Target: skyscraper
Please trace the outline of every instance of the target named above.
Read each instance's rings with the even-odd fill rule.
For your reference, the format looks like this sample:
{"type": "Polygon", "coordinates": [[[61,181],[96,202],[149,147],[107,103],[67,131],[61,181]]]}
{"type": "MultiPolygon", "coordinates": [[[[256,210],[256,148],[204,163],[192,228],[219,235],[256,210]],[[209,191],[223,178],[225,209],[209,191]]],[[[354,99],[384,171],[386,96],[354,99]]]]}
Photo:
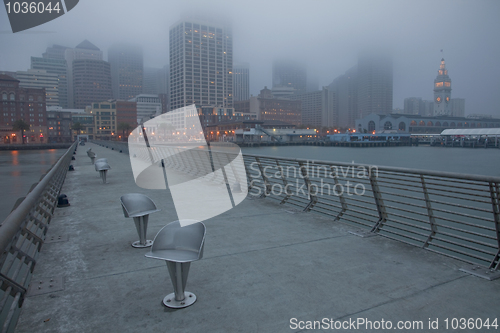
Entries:
{"type": "Polygon", "coordinates": [[[101,102],[112,99],[111,72],[109,63],[102,60],[80,59],[72,61],[73,85],[74,107],[82,109],[90,105],[94,102],[101,102]]]}
{"type": "Polygon", "coordinates": [[[337,116],[335,110],[335,93],[328,87],[322,87],[324,89],[299,95],[293,95],[291,98],[295,100],[299,100],[302,102],[301,121],[303,125],[311,126],[315,128],[326,127],[332,127],[337,125],[337,116]]]}
{"type": "Polygon", "coordinates": [[[143,88],[142,93],[147,94],[156,94],[154,95],[163,94],[168,94],[169,73],[168,66],[164,66],[163,68],[155,68],[145,67],[143,74],[143,88]]]}
{"type": "Polygon", "coordinates": [[[233,69],[233,89],[234,101],[241,101],[250,99],[249,75],[249,63],[240,63],[238,64],[234,64],[233,69]]]}
{"type": "Polygon", "coordinates": [[[127,100],[136,96],[143,92],[143,54],[142,49],[138,46],[122,44],[116,44],[108,49],[108,61],[111,65],[112,85],[114,98],[121,100],[127,100]]]}
{"type": "Polygon", "coordinates": [[[304,63],[294,61],[290,60],[280,59],[282,60],[275,60],[273,63],[273,75],[272,80],[273,88],[284,87],[293,88],[296,95],[302,94],[306,93],[307,89],[307,78],[306,67],[304,63]]]}
{"type": "MultiPolygon", "coordinates": [[[[85,40],[74,48],[75,49],[67,48],[64,51],[64,57],[67,63],[67,70],[68,92],[68,107],[72,108],[76,107],[73,94],[74,94],[74,89],[73,85],[74,81],[73,76],[73,61],[82,59],[97,60],[103,60],[103,52],[93,44],[88,41],[89,40],[85,40]]],[[[59,55],[59,50],[54,53],[51,54],[59,55]]]]}
{"type": "Polygon", "coordinates": [[[461,98],[454,98],[452,99],[451,100],[451,108],[452,116],[457,117],[464,117],[465,115],[465,99],[461,98]]]}
{"type": "Polygon", "coordinates": [[[204,106],[233,107],[233,87],[232,83],[233,59],[232,33],[229,27],[219,24],[195,20],[183,20],[171,26],[169,33],[170,57],[170,98],[171,110],[194,104],[198,107],[204,106]]]}
{"type": "Polygon", "coordinates": [[[64,46],[54,44],[52,47],[47,47],[46,52],[41,56],[46,59],[50,59],[65,60],[65,50],[69,48],[64,46]]]}
{"type": "Polygon", "coordinates": [[[44,70],[30,69],[26,71],[16,71],[16,78],[20,81],[19,86],[21,87],[28,88],[45,89],[46,97],[46,106],[59,106],[58,81],[58,75],[49,73],[44,70]]]}
{"type": "Polygon", "coordinates": [[[445,67],[445,62],[444,58],[442,58],[436,79],[434,81],[434,116],[449,116],[452,114],[451,105],[451,79],[449,78],[447,69],[445,67]]]}
{"type": "Polygon", "coordinates": [[[357,95],[358,89],[357,70],[357,66],[354,66],[345,72],[346,73],[334,79],[332,83],[329,85],[329,89],[335,94],[335,112],[336,120],[335,125],[342,129],[354,128],[356,119],[359,118],[357,103],[358,99],[357,95]]]}
{"type": "Polygon", "coordinates": [[[390,114],[393,109],[393,74],[392,59],[385,55],[365,53],[358,58],[357,76],[358,84],[358,117],[363,118],[371,113],[382,114],[390,114]]]}
{"type": "Polygon", "coordinates": [[[404,99],[404,112],[405,114],[414,115],[420,115],[425,116],[424,111],[425,113],[424,104],[421,97],[410,97],[404,99]]]}
{"type": "MultiPolygon", "coordinates": [[[[56,74],[58,77],[58,86],[59,106],[66,108],[68,107],[68,93],[67,70],[67,65],[66,60],[62,59],[52,58],[31,57],[31,69],[38,70],[44,70],[48,73],[52,74],[56,74]]],[[[47,106],[52,105],[49,102],[49,98],[47,98],[47,106]]]]}

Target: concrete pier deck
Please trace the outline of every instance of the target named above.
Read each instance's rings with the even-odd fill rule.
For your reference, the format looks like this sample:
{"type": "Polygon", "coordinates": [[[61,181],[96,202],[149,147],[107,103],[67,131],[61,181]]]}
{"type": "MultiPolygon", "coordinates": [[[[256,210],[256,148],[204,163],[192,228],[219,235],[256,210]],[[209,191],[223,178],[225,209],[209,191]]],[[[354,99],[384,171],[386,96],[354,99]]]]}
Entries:
{"type": "MultiPolygon", "coordinates": [[[[16,332],[296,332],[308,330],[307,321],[338,320],[346,322],[364,319],[374,322],[391,321],[393,332],[456,332],[451,326],[452,318],[479,318],[490,323],[500,315],[500,280],[489,281],[458,271],[465,263],[382,237],[361,238],[348,233],[355,228],[312,213],[289,213],[290,206],[282,206],[269,199],[246,200],[235,208],[205,222],[207,229],[204,258],[192,264],[186,290],[197,294],[197,302],[186,309],[171,310],[161,304],[163,297],[173,291],[165,262],[144,257],[148,249],[136,249],[130,245],[138,236],[132,219],[124,218],[119,200],[122,194],[134,192],[144,193],[153,199],[162,212],[150,214],[147,239],[152,239],[164,225],[176,219],[174,206],[167,190],[143,190],[134,183],[128,155],[92,144],[79,147],[73,164],[76,171],[68,173],[62,192],[68,195],[71,207],[57,208],[47,236],[63,240],[44,244],[34,272],[32,286],[45,278],[63,278],[65,289],[26,298],[16,332]],[[97,158],[106,157],[112,168],[107,175],[107,184],[103,184],[86,154],[88,147],[97,153],[97,158]],[[439,330],[429,330],[429,321],[437,320],[439,330]],[[397,327],[399,321],[406,322],[407,329],[397,327]],[[421,321],[423,328],[415,327],[421,321]]],[[[361,332],[389,331],[363,325],[356,328],[361,332]]],[[[483,330],[471,329],[464,332],[497,331],[491,327],[483,330]]]]}

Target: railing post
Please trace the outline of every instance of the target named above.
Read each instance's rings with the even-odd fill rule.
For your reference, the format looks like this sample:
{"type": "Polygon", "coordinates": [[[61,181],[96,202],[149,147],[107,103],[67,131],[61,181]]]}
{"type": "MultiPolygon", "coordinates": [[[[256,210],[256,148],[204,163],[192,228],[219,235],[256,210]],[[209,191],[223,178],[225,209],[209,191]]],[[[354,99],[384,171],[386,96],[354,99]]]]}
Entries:
{"type": "Polygon", "coordinates": [[[420,176],[421,179],[422,187],[426,204],[427,212],[431,229],[431,232],[428,237],[423,246],[423,248],[428,247],[429,243],[432,239],[432,237],[438,232],[437,227],[435,224],[435,220],[428,192],[425,181],[423,175],[420,176]]]}
{"type": "Polygon", "coordinates": [[[307,168],[304,164],[303,162],[298,162],[303,178],[307,188],[310,202],[308,204],[304,209],[305,213],[311,210],[318,201],[318,200],[317,196],[312,194],[311,191],[311,182],[308,175],[307,168]]]}
{"type": "Polygon", "coordinates": [[[265,190],[261,197],[267,197],[271,192],[271,186],[266,175],[265,174],[264,168],[263,168],[259,158],[257,157],[255,157],[255,159],[258,165],[262,178],[264,182],[265,190]]]}
{"type": "Polygon", "coordinates": [[[276,163],[278,168],[280,171],[280,172],[284,187],[286,196],[285,197],[280,203],[281,204],[285,204],[287,200],[291,197],[292,194],[288,192],[288,183],[286,179],[285,175],[283,171],[283,167],[279,164],[278,160],[276,158],[276,163]]]}
{"type": "MultiPolygon", "coordinates": [[[[335,220],[336,221],[340,220],[341,217],[348,208],[346,201],[343,195],[343,191],[338,195],[341,205],[342,209],[336,217],[335,220]]],[[[332,173],[334,181],[335,187],[339,186],[340,184],[338,180],[338,176],[336,168],[333,166],[331,166],[332,173]]]]}
{"type": "Polygon", "coordinates": [[[386,222],[387,218],[387,213],[378,184],[374,173],[371,173],[369,177],[372,190],[377,208],[379,219],[374,226],[370,232],[375,233],[379,231],[382,225],[386,222]]]}
{"type": "Polygon", "coordinates": [[[498,246],[496,255],[493,259],[489,267],[491,269],[498,270],[500,267],[500,188],[498,183],[489,182],[490,193],[492,204],[494,218],[496,235],[497,239],[497,246],[498,246]]]}

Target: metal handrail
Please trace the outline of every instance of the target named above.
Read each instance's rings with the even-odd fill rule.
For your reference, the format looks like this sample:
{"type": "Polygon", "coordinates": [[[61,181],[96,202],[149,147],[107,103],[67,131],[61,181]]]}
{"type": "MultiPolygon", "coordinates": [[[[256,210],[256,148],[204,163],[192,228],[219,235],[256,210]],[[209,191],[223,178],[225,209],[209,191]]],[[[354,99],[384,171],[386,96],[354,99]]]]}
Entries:
{"type": "Polygon", "coordinates": [[[2,251],[0,259],[0,332],[10,332],[14,330],[19,312],[28,289],[37,256],[44,241],[53,212],[58,200],[58,196],[63,183],[76,145],[76,141],[53,166],[34,188],[30,191],[24,199],[7,217],[0,225],[0,247],[2,251]]]}
{"type": "MultiPolygon", "coordinates": [[[[278,200],[283,203],[294,198],[293,204],[300,207],[304,210],[332,216],[337,220],[355,224],[362,228],[370,228],[371,233],[395,239],[474,264],[482,264],[493,270],[499,270],[500,266],[500,177],[456,173],[382,166],[373,166],[365,164],[309,160],[304,159],[244,154],[249,184],[254,194],[278,200]],[[284,178],[283,172],[277,175],[279,168],[304,168],[305,174],[323,169],[325,166],[330,167],[372,170],[378,175],[369,178],[370,183],[367,187],[367,178],[356,179],[351,172],[339,173],[335,174],[335,181],[345,185],[348,181],[363,185],[366,192],[361,195],[333,195],[329,193],[312,194],[296,191],[291,194],[269,192],[269,187],[294,183],[294,189],[298,186],[309,188],[320,186],[321,178],[317,176],[305,178],[298,174],[284,178]],[[262,171],[267,166],[266,176],[262,171]]],[[[333,184],[329,177],[323,184],[333,184]]]]}
{"type": "MultiPolygon", "coordinates": [[[[492,270],[500,270],[500,177],[488,176],[363,164],[244,154],[249,194],[279,200],[280,204],[289,204],[302,209],[333,217],[335,221],[343,221],[366,229],[370,233],[394,239],[470,263],[483,265],[492,270]],[[362,185],[365,191],[354,195],[330,193],[311,193],[311,189],[321,186],[347,186],[348,182],[362,185]],[[346,168],[363,169],[362,180],[350,172],[337,172],[346,168]],[[275,195],[272,189],[280,186],[286,189],[275,195]],[[324,169],[333,177],[325,178],[323,174],[324,169]],[[290,175],[289,168],[299,170],[290,175]]],[[[165,158],[165,166],[196,176],[205,167],[202,162],[203,151],[189,149],[183,154],[169,159],[168,156],[182,148],[158,145],[154,149],[145,148],[137,151],[134,157],[150,161],[152,155],[154,160],[165,158]]],[[[228,160],[235,155],[227,153],[228,160]]],[[[215,180],[224,182],[223,178],[215,180]]]]}

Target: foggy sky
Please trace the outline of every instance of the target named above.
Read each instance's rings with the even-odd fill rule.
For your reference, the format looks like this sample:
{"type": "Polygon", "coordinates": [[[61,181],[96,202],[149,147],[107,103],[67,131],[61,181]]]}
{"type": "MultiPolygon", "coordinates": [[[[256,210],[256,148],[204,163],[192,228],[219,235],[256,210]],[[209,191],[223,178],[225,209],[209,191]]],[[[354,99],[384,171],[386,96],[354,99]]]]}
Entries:
{"type": "Polygon", "coordinates": [[[250,93],[255,95],[265,86],[272,87],[272,62],[274,58],[285,57],[307,61],[308,75],[316,78],[321,88],[356,64],[359,50],[374,47],[389,50],[393,56],[394,70],[394,93],[393,106],[402,108],[405,97],[421,97],[431,101],[433,97],[433,84],[441,58],[445,58],[452,84],[452,98],[466,98],[466,114],[476,113],[491,114],[500,118],[499,96],[500,90],[500,39],[498,35],[500,28],[500,1],[493,0],[463,1],[342,1],[314,0],[190,1],[145,0],[141,1],[115,0],[82,0],[72,11],[50,22],[23,32],[12,34],[5,9],[0,9],[0,71],[27,70],[30,66],[30,56],[41,56],[48,45],[57,44],[72,47],[87,39],[103,51],[106,61],[108,47],[115,42],[130,42],[142,45],[144,52],[144,67],[161,67],[168,64],[168,32],[170,26],[181,19],[184,13],[197,12],[212,13],[226,17],[232,21],[234,62],[248,62],[250,66],[250,93]]]}

